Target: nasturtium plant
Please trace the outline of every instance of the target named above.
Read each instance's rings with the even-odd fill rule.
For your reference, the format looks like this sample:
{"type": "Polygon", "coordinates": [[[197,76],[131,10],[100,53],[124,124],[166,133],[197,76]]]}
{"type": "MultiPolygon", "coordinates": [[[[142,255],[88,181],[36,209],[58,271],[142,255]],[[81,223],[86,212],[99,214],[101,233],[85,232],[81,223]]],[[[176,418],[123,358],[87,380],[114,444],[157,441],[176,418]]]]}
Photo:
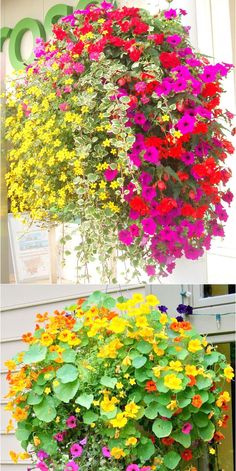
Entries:
{"type": "MultiPolygon", "coordinates": [[[[7,101],[6,137],[9,143],[7,183],[12,212],[16,215],[23,214],[27,220],[36,221],[45,227],[58,223],[78,223],[78,243],[75,248],[78,260],[78,267],[87,274],[88,263],[99,257],[103,281],[113,279],[114,272],[109,261],[117,257],[123,261],[129,260],[133,271],[130,275],[146,272],[150,279],[172,273],[176,260],[184,256],[195,261],[210,247],[212,238],[216,236],[223,237],[227,213],[223,205],[231,203],[233,195],[227,187],[231,172],[224,163],[228,155],[235,151],[226,134],[233,116],[228,110],[222,110],[220,103],[224,80],[233,66],[226,63],[211,64],[208,58],[194,50],[189,40],[189,29],[181,24],[181,17],[187,13],[182,9],[171,9],[157,12],[154,16],[142,9],[124,7],[118,10],[105,1],[99,6],[95,5],[76,11],[53,26],[53,38],[45,43],[40,39],[35,50],[35,59],[8,88],[7,101]]],[[[67,235],[64,242],[71,238],[67,235]]]]}
{"type": "MultiPolygon", "coordinates": [[[[226,389],[234,375],[232,367],[227,364],[225,356],[217,351],[217,347],[209,344],[207,338],[200,335],[186,318],[175,313],[168,315],[167,310],[154,295],[133,294],[131,298],[114,299],[110,295],[96,291],[87,300],[79,299],[77,304],[52,314],[37,314],[35,332],[22,335],[23,341],[28,344],[28,350],[17,354],[13,360],[7,361],[9,388],[7,409],[13,413],[7,431],[12,430],[17,422],[16,435],[25,451],[21,453],[10,452],[12,459],[16,462],[22,458],[31,459],[33,469],[44,471],[95,471],[147,471],[156,470],[197,471],[196,460],[208,450],[213,458],[224,435],[220,430],[227,425],[230,396],[226,389]],[[107,308],[107,300],[113,306],[113,310],[107,308]],[[46,353],[39,358],[41,350],[46,353]]],[[[191,312],[190,306],[179,305],[176,312],[191,312]]]]}

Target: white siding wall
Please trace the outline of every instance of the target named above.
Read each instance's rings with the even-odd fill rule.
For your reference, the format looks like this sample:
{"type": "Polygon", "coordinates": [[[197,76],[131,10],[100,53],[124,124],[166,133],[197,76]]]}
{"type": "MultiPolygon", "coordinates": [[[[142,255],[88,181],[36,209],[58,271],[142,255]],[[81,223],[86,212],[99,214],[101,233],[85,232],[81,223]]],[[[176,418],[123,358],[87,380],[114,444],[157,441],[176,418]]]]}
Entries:
{"type": "Polygon", "coordinates": [[[62,309],[72,304],[80,297],[85,296],[98,289],[105,291],[113,292],[115,296],[130,296],[134,292],[138,292],[145,293],[145,288],[141,285],[132,285],[128,287],[123,286],[115,287],[110,286],[109,289],[105,286],[93,285],[69,286],[47,285],[2,285],[1,290],[2,305],[1,320],[1,409],[1,461],[1,471],[26,471],[26,462],[14,465],[10,460],[9,455],[9,450],[20,451],[20,447],[12,432],[11,434],[5,434],[6,426],[11,414],[3,409],[7,401],[4,398],[8,388],[6,380],[6,369],[4,366],[4,362],[25,348],[25,344],[21,342],[21,337],[23,333],[32,331],[35,324],[35,317],[37,313],[52,312],[56,309],[62,309]]]}

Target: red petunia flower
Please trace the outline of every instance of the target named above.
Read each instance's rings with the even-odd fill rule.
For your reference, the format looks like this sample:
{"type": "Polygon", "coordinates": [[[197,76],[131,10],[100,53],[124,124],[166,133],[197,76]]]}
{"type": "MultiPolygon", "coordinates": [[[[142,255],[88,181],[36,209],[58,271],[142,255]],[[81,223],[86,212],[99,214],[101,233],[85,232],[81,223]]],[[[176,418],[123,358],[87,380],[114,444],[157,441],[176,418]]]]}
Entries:
{"type": "Polygon", "coordinates": [[[181,454],[182,459],[185,461],[190,461],[192,458],[193,457],[192,452],[190,449],[185,449],[187,450],[184,450],[181,454]]]}
{"type": "Polygon", "coordinates": [[[163,67],[169,69],[176,67],[181,64],[180,63],[179,58],[175,52],[162,52],[160,55],[160,61],[163,67]]]}
{"type": "Polygon", "coordinates": [[[140,213],[140,215],[144,216],[150,213],[150,211],[148,207],[141,197],[137,196],[135,196],[130,202],[130,206],[131,208],[139,213],[140,213]]]}

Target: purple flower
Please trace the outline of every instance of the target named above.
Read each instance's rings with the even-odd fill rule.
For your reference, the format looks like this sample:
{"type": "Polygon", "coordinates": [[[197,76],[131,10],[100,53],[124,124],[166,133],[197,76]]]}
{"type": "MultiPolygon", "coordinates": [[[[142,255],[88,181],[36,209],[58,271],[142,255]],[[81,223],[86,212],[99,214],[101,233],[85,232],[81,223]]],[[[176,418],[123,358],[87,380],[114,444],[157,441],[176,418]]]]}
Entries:
{"type": "Polygon", "coordinates": [[[133,237],[139,237],[140,233],[140,231],[139,227],[135,224],[134,224],[129,227],[131,228],[129,228],[131,233],[133,237]]]}
{"type": "Polygon", "coordinates": [[[103,447],[102,449],[102,453],[105,458],[111,458],[111,454],[108,448],[107,447],[103,447]]]}
{"type": "Polygon", "coordinates": [[[129,158],[133,165],[134,165],[139,168],[142,164],[142,163],[141,159],[137,156],[139,155],[137,154],[133,152],[134,153],[129,154],[129,158]]]}
{"type": "Polygon", "coordinates": [[[83,446],[87,444],[87,437],[86,437],[80,441],[79,444],[83,446]]]}
{"type": "Polygon", "coordinates": [[[77,424],[77,420],[75,416],[71,416],[66,420],[66,424],[68,428],[76,428],[77,424]]]}
{"type": "Polygon", "coordinates": [[[204,71],[203,74],[200,75],[200,79],[201,78],[203,82],[207,83],[214,82],[216,79],[217,71],[217,67],[214,65],[208,65],[204,67],[204,71]]]}
{"type": "Polygon", "coordinates": [[[185,423],[182,428],[182,433],[186,434],[186,435],[190,433],[193,427],[191,423],[185,423]]]}
{"type": "Polygon", "coordinates": [[[228,218],[227,212],[226,211],[221,204],[217,204],[215,207],[215,213],[221,221],[222,221],[226,222],[228,218]]]}
{"type": "Polygon", "coordinates": [[[168,309],[166,306],[162,305],[159,305],[161,306],[158,306],[158,310],[163,313],[165,313],[169,310],[168,309]]]}
{"type": "Polygon", "coordinates": [[[43,450],[39,450],[37,453],[37,457],[38,457],[40,461],[42,461],[50,456],[43,450]]]}
{"type": "Polygon", "coordinates": [[[182,39],[180,36],[175,34],[176,35],[168,36],[166,40],[170,45],[175,46],[176,46],[181,43],[182,39]]]}
{"type": "Polygon", "coordinates": [[[139,178],[140,183],[143,185],[148,185],[153,179],[152,175],[150,175],[150,174],[146,172],[142,172],[139,178]]]}
{"type": "Polygon", "coordinates": [[[137,92],[144,92],[146,89],[146,83],[144,82],[137,82],[134,87],[137,92]]]}
{"type": "Polygon", "coordinates": [[[171,9],[164,12],[164,14],[165,18],[167,19],[171,19],[177,17],[177,13],[176,9],[171,9]]]}
{"type": "Polygon", "coordinates": [[[153,146],[150,146],[146,151],[143,157],[144,159],[145,160],[151,163],[157,164],[158,162],[159,164],[159,153],[157,149],[153,146]]]}
{"type": "Polygon", "coordinates": [[[129,231],[130,230],[121,230],[119,233],[119,240],[123,243],[128,246],[132,244],[133,240],[133,236],[132,235],[129,231]]]}
{"type": "Polygon", "coordinates": [[[234,197],[233,193],[229,190],[222,196],[223,201],[227,202],[229,204],[233,201],[234,197]]]}
{"type": "Polygon", "coordinates": [[[109,3],[105,1],[104,0],[101,4],[101,7],[106,10],[113,9],[114,7],[115,6],[111,3],[109,3]]]}
{"type": "Polygon", "coordinates": [[[176,316],[176,320],[179,322],[182,322],[184,320],[182,316],[176,316]]]}
{"type": "Polygon", "coordinates": [[[64,434],[63,432],[59,432],[61,433],[57,433],[56,436],[55,434],[53,438],[57,441],[60,442],[62,442],[64,438],[64,434]]]}
{"type": "Polygon", "coordinates": [[[155,234],[157,226],[156,225],[155,221],[151,218],[145,218],[147,219],[143,219],[142,223],[143,229],[146,234],[153,235],[155,234]]]}
{"type": "Polygon", "coordinates": [[[193,131],[195,123],[195,119],[191,117],[188,115],[184,115],[179,121],[177,124],[177,127],[182,134],[185,134],[190,133],[193,131]]]}
{"type": "Polygon", "coordinates": [[[111,170],[113,169],[107,169],[106,171],[105,169],[104,176],[107,181],[111,181],[115,179],[118,174],[118,170],[117,169],[111,170]]]}
{"type": "Polygon", "coordinates": [[[187,86],[187,81],[183,79],[181,80],[182,79],[178,80],[173,84],[173,89],[176,93],[179,92],[186,90],[187,86]]]}
{"type": "Polygon", "coordinates": [[[70,452],[73,457],[79,457],[81,456],[83,452],[83,447],[78,443],[76,443],[72,445],[70,449],[70,452]]]}
{"type": "Polygon", "coordinates": [[[182,314],[191,315],[193,311],[192,307],[188,305],[180,304],[179,304],[176,310],[177,310],[178,313],[182,314]]]}
{"type": "Polygon", "coordinates": [[[66,465],[66,466],[64,470],[65,471],[78,471],[79,469],[79,468],[78,464],[74,461],[69,461],[66,465]]]}
{"type": "Polygon", "coordinates": [[[146,268],[146,272],[148,276],[155,276],[156,274],[156,270],[154,265],[147,265],[146,268]]]}
{"type": "Polygon", "coordinates": [[[192,165],[194,163],[195,157],[193,153],[192,152],[188,152],[186,153],[181,156],[181,160],[187,165],[192,165]]]}
{"type": "Polygon", "coordinates": [[[142,127],[146,122],[147,120],[144,114],[142,113],[136,113],[134,117],[134,122],[138,125],[142,127]]]}
{"type": "Polygon", "coordinates": [[[142,191],[142,195],[145,200],[148,201],[152,201],[156,196],[156,189],[152,187],[144,187],[142,191]]]}
{"type": "Polygon", "coordinates": [[[203,256],[204,252],[205,251],[201,248],[197,248],[190,245],[186,245],[184,248],[184,253],[186,258],[192,260],[196,260],[202,256],[203,256]]]}
{"type": "Polygon", "coordinates": [[[140,469],[138,465],[134,464],[130,464],[126,469],[126,471],[140,471],[140,469]]]}

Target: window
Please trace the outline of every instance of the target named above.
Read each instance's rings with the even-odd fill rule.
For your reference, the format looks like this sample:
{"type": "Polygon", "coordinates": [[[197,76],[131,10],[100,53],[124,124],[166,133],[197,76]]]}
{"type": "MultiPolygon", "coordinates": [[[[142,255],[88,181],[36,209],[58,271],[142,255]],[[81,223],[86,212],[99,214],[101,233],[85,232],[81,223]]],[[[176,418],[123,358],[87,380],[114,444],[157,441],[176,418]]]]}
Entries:
{"type": "Polygon", "coordinates": [[[236,292],[235,287],[235,285],[216,285],[218,284],[210,285],[205,285],[207,284],[203,285],[203,297],[205,298],[219,296],[231,294],[233,294],[236,292]]]}

